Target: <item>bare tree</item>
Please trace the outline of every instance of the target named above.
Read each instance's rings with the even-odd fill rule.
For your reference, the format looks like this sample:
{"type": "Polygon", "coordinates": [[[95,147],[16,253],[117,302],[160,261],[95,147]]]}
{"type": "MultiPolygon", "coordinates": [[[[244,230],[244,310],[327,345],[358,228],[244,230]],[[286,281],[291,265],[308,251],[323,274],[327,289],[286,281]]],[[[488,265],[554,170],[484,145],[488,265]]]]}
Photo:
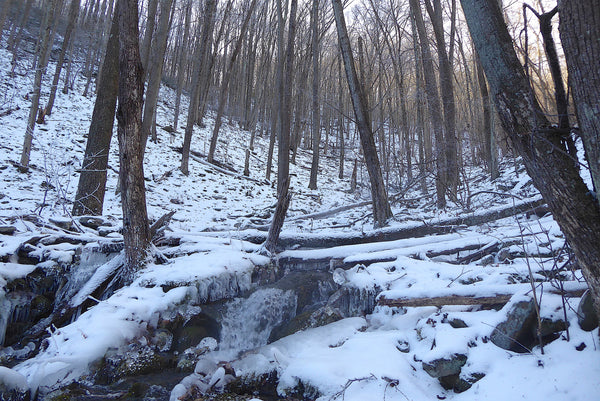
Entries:
{"type": "MultiPolygon", "coordinates": [[[[534,184],[546,201],[554,217],[572,248],[592,293],[597,314],[600,315],[600,268],[598,264],[600,257],[600,230],[600,208],[596,199],[592,197],[578,170],[566,150],[563,141],[564,130],[553,127],[543,113],[517,56],[500,7],[497,0],[460,0],[471,35],[488,81],[501,122],[513,145],[517,149],[534,184]]],[[[571,45],[575,49],[589,49],[592,55],[598,48],[598,23],[589,24],[597,15],[588,18],[588,13],[600,4],[596,1],[576,3],[567,1],[562,2],[561,18],[577,17],[561,27],[561,34],[568,30],[571,37],[565,39],[565,49],[571,45]]],[[[584,87],[591,82],[586,73],[598,73],[598,58],[584,59],[579,51],[576,56],[586,61],[579,67],[571,58],[570,71],[574,76],[586,77],[584,87]]],[[[579,115],[589,111],[587,100],[576,100],[579,115]]],[[[598,131],[589,130],[590,135],[598,135],[598,131]]],[[[599,88],[593,88],[582,92],[595,91],[599,88]]]]}
{"type": "Polygon", "coordinates": [[[41,92],[41,88],[44,71],[48,62],[49,54],[49,48],[51,45],[51,35],[54,16],[56,9],[56,0],[49,0],[47,6],[46,24],[42,26],[40,34],[39,57],[40,62],[38,63],[35,75],[31,105],[20,162],[20,169],[26,171],[29,165],[31,149],[38,110],[41,92]]]}
{"type": "Polygon", "coordinates": [[[311,127],[312,137],[312,159],[309,185],[309,189],[317,189],[317,180],[319,164],[319,150],[321,138],[320,106],[319,101],[319,88],[320,80],[319,59],[320,55],[319,34],[319,0],[313,0],[311,16],[312,64],[312,123],[311,127]]]}
{"type": "Polygon", "coordinates": [[[112,24],[107,46],[97,94],[89,130],[85,153],[83,161],[72,213],[74,215],[83,215],[87,214],[102,215],[104,197],[106,188],[107,172],[110,144],[112,138],[119,85],[119,32],[118,13],[112,19],[112,24]]]}
{"type": "Polygon", "coordinates": [[[71,42],[72,33],[73,33],[79,12],[80,6],[80,0],[72,0],[70,6],[67,25],[61,50],[57,63],[49,97],[45,112],[46,115],[51,115],[53,106],[60,77],[66,54],[71,42]]]}
{"type": "Polygon", "coordinates": [[[118,4],[119,28],[119,80],[118,109],[117,113],[120,165],[120,174],[121,196],[123,215],[123,230],[125,262],[122,272],[122,279],[124,283],[132,282],[135,272],[145,264],[148,253],[150,241],[150,232],[147,215],[143,166],[142,134],[141,130],[144,82],[142,65],[139,52],[138,5],[138,0],[119,0],[118,4]]]}
{"type": "Polygon", "coordinates": [[[343,60],[351,98],[362,147],[370,180],[373,206],[373,215],[375,227],[383,227],[392,216],[391,208],[390,208],[384,183],[373,135],[371,122],[365,94],[356,72],[354,60],[347,31],[341,0],[332,0],[333,7],[337,30],[339,44],[343,60]]]}

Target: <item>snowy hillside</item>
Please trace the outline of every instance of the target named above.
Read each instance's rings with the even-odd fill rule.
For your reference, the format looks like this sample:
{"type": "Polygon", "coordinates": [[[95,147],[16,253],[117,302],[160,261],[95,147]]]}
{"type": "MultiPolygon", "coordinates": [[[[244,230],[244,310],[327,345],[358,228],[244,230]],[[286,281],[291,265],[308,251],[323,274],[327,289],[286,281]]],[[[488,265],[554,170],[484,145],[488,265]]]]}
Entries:
{"type": "MultiPolygon", "coordinates": [[[[77,312],[61,326],[53,325],[60,311],[51,310],[36,323],[44,341],[15,340],[0,349],[0,392],[40,394],[38,399],[51,399],[73,382],[96,397],[130,399],[207,399],[203,392],[233,391],[224,384],[234,383],[241,389],[236,399],[403,400],[595,400],[600,392],[600,354],[597,329],[582,331],[576,311],[586,282],[570,257],[560,230],[549,214],[528,210],[541,198],[518,162],[506,158],[501,165],[502,176],[492,183],[481,168],[466,167],[460,198],[443,211],[436,210],[432,177],[428,177],[429,194],[422,194],[415,184],[391,189],[393,218],[389,227],[375,232],[370,214],[368,178],[364,168],[359,169],[357,191],[350,192],[350,174],[339,180],[336,153],[323,156],[318,190],[308,190],[311,154],[301,149],[291,170],[293,199],[282,234],[285,250],[277,256],[280,276],[315,269],[328,277],[322,281],[333,288],[305,310],[300,310],[301,296],[266,279],[267,288],[255,277],[273,261],[258,252],[276,202],[274,183],[264,180],[268,138],[257,136],[250,164],[250,178],[242,176],[250,133],[228,124],[223,126],[216,157],[227,169],[210,166],[205,159],[213,121],[207,117],[205,128],[195,127],[189,176],[179,172],[182,129],[172,135],[161,128],[172,124],[174,91],[163,86],[157,116],[159,143],[148,142],[145,171],[149,217],[155,220],[171,210],[176,212],[163,240],[155,244],[165,257],[140,272],[134,283],[99,300],[95,291],[118,267],[121,211],[117,190],[118,166],[116,134],[111,146],[103,225],[91,229],[70,216],[94,100],[81,96],[84,80],[81,76],[68,96],[59,92],[54,111],[35,131],[29,172],[23,173],[16,168],[24,136],[33,77],[24,64],[10,77],[10,53],[0,48],[0,226],[14,227],[15,233],[0,234],[0,329],[5,337],[34,299],[13,297],[36,271],[69,279],[52,290],[77,312]],[[117,385],[127,373],[102,383],[94,374],[101,359],[106,366],[112,351],[169,353],[178,365],[189,348],[198,354],[191,369],[178,369],[179,378],[169,387],[146,378],[146,393],[135,397],[117,385]],[[151,346],[167,322],[212,311],[220,317],[220,339],[205,335],[178,355],[169,347],[151,346]],[[552,327],[541,335],[547,343],[542,350],[534,338],[530,344],[520,344],[499,328],[518,307],[531,309],[532,285],[540,305],[539,318],[552,327]],[[468,302],[452,304],[447,298],[468,302]]],[[[356,147],[346,153],[347,173],[354,163],[356,147]]],[[[187,103],[181,116],[184,126],[187,103]]]]}

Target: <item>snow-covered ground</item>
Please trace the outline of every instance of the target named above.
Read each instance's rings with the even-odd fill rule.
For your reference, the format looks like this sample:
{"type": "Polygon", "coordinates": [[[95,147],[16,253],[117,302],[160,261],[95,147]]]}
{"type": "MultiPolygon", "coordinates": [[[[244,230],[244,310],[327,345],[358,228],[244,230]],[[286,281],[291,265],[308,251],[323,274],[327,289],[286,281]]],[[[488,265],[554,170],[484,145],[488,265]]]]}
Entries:
{"type": "MultiPolygon", "coordinates": [[[[241,359],[231,351],[218,351],[209,358],[233,358],[237,374],[279,373],[281,395],[300,382],[317,390],[323,400],[433,400],[593,400],[600,396],[600,354],[597,329],[586,333],[578,327],[576,312],[578,299],[571,299],[565,309],[570,331],[548,345],[520,354],[499,348],[488,340],[496,325],[505,319],[512,305],[531,296],[529,269],[539,281],[565,262],[557,252],[565,243],[553,218],[517,216],[439,236],[312,250],[289,250],[280,256],[303,258],[337,258],[348,264],[372,260],[377,262],[331,272],[339,284],[365,290],[382,291],[385,298],[442,296],[450,294],[482,296],[509,291],[516,294],[501,311],[462,306],[392,308],[378,305],[372,314],[345,319],[319,328],[308,329],[246,353],[241,359]],[[460,377],[481,373],[486,375],[461,394],[448,391],[422,369],[422,363],[459,353],[468,356],[460,377]],[[508,253],[538,255],[530,258],[492,258],[486,266],[478,262],[451,264],[453,256],[438,251],[494,242],[502,244],[508,253]],[[453,328],[449,321],[460,318],[468,327],[453,328]]],[[[240,176],[251,134],[226,123],[221,130],[216,159],[233,167],[239,173],[227,174],[192,158],[188,176],[179,171],[182,128],[173,136],[160,128],[173,122],[174,92],[163,86],[157,114],[159,143],[148,142],[145,170],[149,216],[155,220],[172,209],[176,212],[167,235],[183,239],[176,253],[172,250],[170,264],[150,264],[133,283],[90,309],[69,325],[51,329],[47,348],[12,369],[0,368],[0,380],[18,387],[51,386],[81,377],[109,348],[136,341],[162,315],[175,310],[187,297],[207,298],[197,280],[218,280],[226,274],[240,287],[249,286],[252,268],[269,261],[256,253],[258,245],[236,239],[244,229],[268,224],[276,200],[274,185],[264,180],[268,138],[257,137],[250,165],[252,181],[240,176]],[[166,293],[160,285],[172,287],[166,293]]],[[[0,59],[0,224],[16,226],[14,236],[0,236],[0,256],[13,254],[19,245],[33,237],[60,233],[49,219],[69,219],[94,101],[81,95],[85,81],[80,77],[68,96],[59,92],[53,114],[35,128],[30,170],[26,174],[17,171],[29,107],[28,95],[34,77],[23,60],[15,78],[9,77],[11,55],[2,47],[0,59]]],[[[355,155],[347,151],[346,178],[337,179],[337,157],[323,157],[318,190],[307,190],[311,154],[299,150],[296,165],[291,165],[293,199],[282,235],[342,236],[372,231],[369,205],[340,212],[326,218],[299,218],[369,199],[368,180],[364,168],[358,174],[359,188],[350,193],[350,171],[355,155]]],[[[512,161],[503,162],[502,177],[491,183],[480,168],[467,168],[472,210],[482,211],[538,196],[524,171],[516,176],[512,161]]],[[[412,188],[399,198],[412,200],[393,202],[393,229],[465,214],[466,196],[443,211],[435,210],[432,192],[426,196],[412,188]]],[[[118,226],[121,213],[117,185],[118,161],[116,135],[111,148],[104,216],[118,226]]],[[[562,297],[552,293],[552,282],[536,283],[542,317],[563,317],[562,297]]],[[[6,283],[31,273],[31,266],[0,262],[0,306],[4,296],[6,283]]],[[[207,150],[213,121],[208,116],[205,129],[195,128],[192,150],[205,154],[207,150]]],[[[50,247],[45,250],[57,253],[50,259],[68,261],[76,253],[76,246],[50,247]]],[[[583,288],[580,271],[565,270],[565,287],[583,288]]],[[[101,240],[92,229],[82,228],[92,242],[101,240]]],[[[184,126],[188,100],[184,97],[180,126],[184,126]]],[[[222,296],[228,296],[228,287],[222,287],[222,296]]],[[[118,240],[120,234],[112,233],[109,237],[118,240]]]]}

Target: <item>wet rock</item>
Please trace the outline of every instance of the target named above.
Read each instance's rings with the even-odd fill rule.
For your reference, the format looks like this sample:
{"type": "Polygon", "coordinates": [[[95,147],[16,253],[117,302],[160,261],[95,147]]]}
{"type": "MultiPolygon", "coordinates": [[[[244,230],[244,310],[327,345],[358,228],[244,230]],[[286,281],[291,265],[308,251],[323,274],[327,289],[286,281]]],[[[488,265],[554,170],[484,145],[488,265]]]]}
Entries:
{"type": "Polygon", "coordinates": [[[179,355],[177,362],[177,369],[182,372],[194,372],[199,373],[199,370],[203,369],[203,365],[200,363],[201,357],[207,353],[216,349],[218,345],[216,339],[209,337],[204,337],[197,346],[189,348],[179,355]]]}
{"type": "Polygon", "coordinates": [[[593,302],[590,291],[586,290],[581,299],[579,303],[577,312],[578,316],[578,322],[580,327],[585,331],[591,331],[598,327],[598,317],[594,309],[593,302]]]}
{"type": "Polygon", "coordinates": [[[173,334],[169,330],[163,329],[158,329],[153,333],[150,341],[156,348],[160,352],[167,352],[171,351],[173,344],[173,334]]]}
{"type": "Polygon", "coordinates": [[[338,289],[338,285],[333,280],[330,273],[319,271],[305,271],[303,272],[291,272],[287,274],[274,284],[273,287],[284,291],[289,290],[294,291],[297,297],[297,314],[315,309],[326,304],[330,296],[338,289]]]}
{"type": "Polygon", "coordinates": [[[9,225],[0,225],[0,234],[5,235],[13,235],[16,230],[16,227],[9,225]]]}
{"type": "Polygon", "coordinates": [[[278,377],[276,371],[259,375],[252,375],[237,377],[227,386],[227,391],[237,394],[246,394],[264,397],[273,397],[274,399],[279,398],[277,393],[278,377]]]}
{"type": "Polygon", "coordinates": [[[323,326],[336,321],[343,319],[343,317],[340,311],[329,306],[325,306],[313,312],[305,312],[296,316],[290,321],[276,327],[272,331],[269,338],[269,343],[270,343],[284,337],[305,329],[323,326]]]}
{"type": "Polygon", "coordinates": [[[192,317],[186,322],[184,323],[183,327],[175,332],[175,349],[180,352],[182,352],[189,348],[192,348],[197,346],[203,338],[209,337],[219,339],[221,332],[221,325],[212,317],[204,313],[200,313],[192,317]]]}
{"type": "Polygon", "coordinates": [[[441,358],[428,362],[423,362],[422,365],[424,370],[432,377],[437,378],[460,374],[461,368],[465,365],[467,360],[467,356],[463,354],[454,354],[447,358],[441,358]]]}
{"type": "Polygon", "coordinates": [[[90,228],[94,229],[98,229],[99,227],[100,226],[105,225],[105,221],[103,218],[94,216],[83,216],[79,218],[79,223],[84,226],[90,228]]]}
{"type": "Polygon", "coordinates": [[[108,351],[103,359],[99,369],[96,373],[95,378],[96,383],[103,384],[109,384],[126,377],[157,373],[173,365],[174,363],[169,356],[155,352],[152,348],[147,346],[132,345],[126,348],[114,349],[108,351]]]}

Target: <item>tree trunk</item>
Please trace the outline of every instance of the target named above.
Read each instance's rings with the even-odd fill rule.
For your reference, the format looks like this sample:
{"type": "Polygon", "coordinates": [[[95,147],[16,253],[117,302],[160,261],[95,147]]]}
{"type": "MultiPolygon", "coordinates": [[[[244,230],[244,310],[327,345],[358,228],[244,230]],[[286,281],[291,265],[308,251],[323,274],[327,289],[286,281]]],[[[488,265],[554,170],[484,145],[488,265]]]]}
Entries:
{"type": "Polygon", "coordinates": [[[150,240],[150,231],[146,208],[145,187],[143,163],[141,121],[142,113],[144,84],[143,79],[143,70],[139,52],[138,5],[138,0],[119,0],[118,5],[119,27],[119,87],[117,119],[119,144],[121,197],[123,214],[123,231],[125,258],[125,262],[122,273],[122,281],[127,284],[133,280],[136,271],[143,267],[146,261],[150,240]]]}
{"type": "Polygon", "coordinates": [[[382,175],[376,147],[375,146],[371,122],[364,91],[358,78],[348,36],[341,0],[332,0],[339,42],[352,102],[357,125],[370,179],[374,222],[375,227],[383,227],[392,216],[382,175]]]}
{"type": "MultiPolygon", "coordinates": [[[[271,253],[275,252],[279,237],[289,205],[291,197],[289,193],[290,180],[289,171],[289,146],[291,122],[291,110],[294,60],[294,45],[296,30],[296,22],[297,0],[291,0],[290,5],[289,17],[288,39],[285,57],[280,57],[279,62],[283,64],[280,68],[282,74],[279,75],[278,84],[280,91],[281,105],[279,111],[279,123],[278,140],[279,144],[278,155],[277,205],[264,247],[271,253]]],[[[278,41],[283,42],[282,30],[284,22],[281,1],[278,1],[277,6],[279,29],[278,41]]],[[[281,49],[284,43],[280,43],[281,49]]]]}
{"type": "MultiPolygon", "coordinates": [[[[169,32],[171,9],[174,0],[160,0],[160,14],[158,28],[152,49],[151,66],[147,67],[149,71],[148,78],[148,83],[144,107],[142,125],[142,149],[144,154],[148,136],[157,131],[152,129],[155,120],[157,104],[167,43],[169,32]]],[[[152,140],[157,141],[156,135],[152,135],[152,140]]]]}
{"type": "Polygon", "coordinates": [[[80,8],[80,0],[72,0],[69,11],[68,21],[61,50],[56,67],[55,73],[54,75],[49,98],[45,111],[45,115],[51,115],[52,109],[54,104],[55,98],[60,76],[65,58],[66,53],[70,45],[72,35],[80,8]]]}
{"type": "Polygon", "coordinates": [[[240,35],[237,40],[224,76],[221,86],[217,113],[211,139],[207,159],[211,164],[214,160],[214,154],[216,150],[216,146],[219,132],[222,122],[222,118],[229,88],[229,83],[231,79],[233,68],[245,37],[249,22],[254,10],[256,4],[256,0],[252,0],[252,1],[240,29],[240,35]]]}
{"type": "Polygon", "coordinates": [[[560,35],[565,54],[570,81],[573,93],[580,130],[580,135],[583,141],[596,195],[596,204],[599,204],[598,192],[600,188],[600,46],[598,38],[600,38],[600,0],[562,0],[558,2],[560,21],[560,35]]]}
{"type": "Polygon", "coordinates": [[[2,10],[0,14],[0,41],[1,41],[3,34],[4,28],[4,24],[6,20],[6,18],[10,12],[13,6],[13,4],[15,0],[6,0],[3,5],[2,10]]]}
{"type": "Polygon", "coordinates": [[[319,44],[319,0],[313,0],[311,16],[312,66],[312,100],[311,104],[312,120],[311,130],[312,140],[312,158],[310,176],[308,188],[313,190],[317,190],[317,182],[319,162],[319,150],[321,138],[320,113],[319,94],[320,75],[319,66],[320,47],[319,44]]]}
{"type": "Polygon", "coordinates": [[[47,23],[42,27],[43,31],[40,36],[39,57],[40,61],[36,71],[33,88],[33,92],[31,105],[20,162],[20,169],[27,171],[29,164],[33,136],[39,104],[43,74],[47,64],[49,56],[51,43],[51,34],[53,22],[53,18],[56,7],[56,0],[49,0],[47,7],[47,23]]]}
{"type": "Polygon", "coordinates": [[[177,131],[180,111],[180,106],[184,80],[185,76],[185,69],[187,62],[187,57],[186,57],[189,38],[191,6],[192,2],[188,0],[186,7],[185,16],[183,41],[180,45],[179,54],[177,60],[178,67],[177,68],[177,89],[174,114],[173,127],[174,131],[177,131]]]}
{"type": "Polygon", "coordinates": [[[110,145],[112,136],[119,85],[119,45],[118,14],[114,14],[102,70],[102,74],[90,125],[85,154],[82,164],[81,172],[72,212],[73,215],[102,215],[104,197],[106,188],[107,171],[110,145]]]}
{"type": "Polygon", "coordinates": [[[192,79],[192,85],[190,93],[190,99],[182,152],[182,159],[180,169],[186,176],[189,172],[189,158],[193,129],[197,116],[201,86],[201,79],[202,65],[208,63],[206,59],[210,51],[210,45],[209,38],[212,34],[217,6],[218,0],[206,0],[202,28],[199,44],[195,53],[195,58],[192,79]]]}
{"type": "Polygon", "coordinates": [[[493,180],[499,177],[495,140],[494,129],[491,123],[492,119],[492,108],[490,102],[489,94],[485,77],[484,72],[477,56],[475,65],[477,73],[477,78],[479,86],[483,111],[483,135],[484,141],[483,146],[485,157],[487,163],[491,178],[493,180]]]}
{"type": "Polygon", "coordinates": [[[148,0],[148,13],[147,17],[143,42],[140,49],[141,57],[142,61],[142,65],[144,69],[144,77],[147,73],[149,59],[150,57],[152,41],[155,27],[157,8],[158,10],[158,0],[148,0]]]}
{"type": "MultiPolygon", "coordinates": [[[[572,248],[590,288],[595,303],[596,311],[600,316],[600,246],[600,230],[600,210],[597,200],[593,198],[569,156],[561,151],[562,130],[551,127],[541,110],[518,59],[499,5],[496,0],[461,0],[462,5],[470,32],[484,70],[503,126],[520,155],[534,184],[546,201],[554,217],[572,248]]],[[[575,15],[582,19],[575,19],[573,25],[578,27],[571,39],[576,49],[586,49],[586,36],[588,32],[590,41],[597,41],[598,36],[591,32],[598,29],[598,24],[586,25],[586,16],[597,8],[581,8],[581,14],[567,8],[564,18],[575,15]]],[[[578,68],[571,65],[573,74],[583,73],[589,86],[591,76],[585,75],[587,63],[578,68]]],[[[598,58],[586,61],[592,63],[598,72],[598,58]]],[[[586,103],[577,104],[579,112],[585,111],[586,103]]],[[[580,51],[578,57],[583,58],[580,51]]]]}
{"type": "MultiPolygon", "coordinates": [[[[425,4],[433,26],[436,40],[439,66],[439,77],[443,109],[444,131],[444,143],[446,168],[445,181],[446,187],[455,199],[456,195],[459,170],[457,156],[457,147],[458,143],[455,126],[456,110],[454,100],[454,86],[453,82],[454,78],[450,57],[446,50],[446,45],[444,35],[444,28],[442,16],[442,8],[440,0],[433,0],[433,7],[430,0],[426,0],[425,4]]],[[[453,42],[451,37],[451,48],[453,42]]]]}
{"type": "Polygon", "coordinates": [[[437,84],[437,80],[435,76],[432,56],[429,47],[429,42],[424,23],[419,0],[409,0],[410,6],[419,40],[421,53],[421,58],[423,69],[426,94],[432,128],[434,132],[436,142],[435,151],[435,160],[437,173],[435,183],[436,181],[437,208],[442,209],[446,207],[446,203],[445,192],[447,183],[446,176],[446,155],[443,148],[444,142],[444,134],[442,122],[442,111],[439,98],[437,84]]]}

